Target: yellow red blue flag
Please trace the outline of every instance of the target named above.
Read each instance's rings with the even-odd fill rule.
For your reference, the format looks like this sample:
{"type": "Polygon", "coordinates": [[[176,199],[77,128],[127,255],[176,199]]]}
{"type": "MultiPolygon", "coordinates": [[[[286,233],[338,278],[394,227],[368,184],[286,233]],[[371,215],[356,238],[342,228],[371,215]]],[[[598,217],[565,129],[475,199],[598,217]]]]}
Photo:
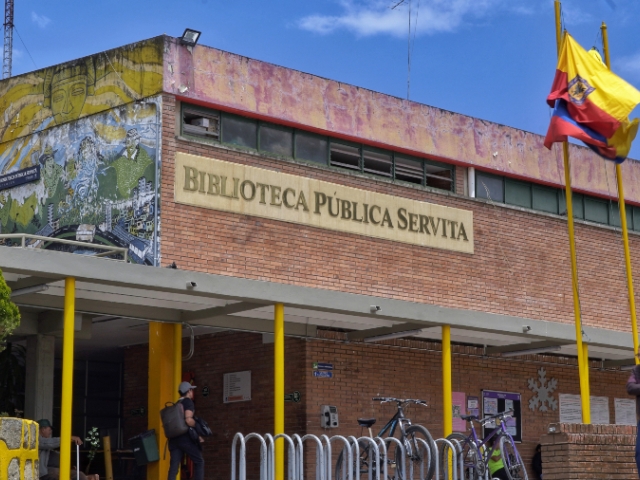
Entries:
{"type": "Polygon", "coordinates": [[[640,92],[609,70],[595,50],[588,52],[581,47],[569,34],[565,33],[554,80],[547,102],[554,110],[544,144],[548,149],[556,142],[566,141],[568,136],[579,139],[603,157],[620,163],[627,157],[633,140],[638,132],[638,119],[629,120],[628,116],[640,101],[640,92]]]}

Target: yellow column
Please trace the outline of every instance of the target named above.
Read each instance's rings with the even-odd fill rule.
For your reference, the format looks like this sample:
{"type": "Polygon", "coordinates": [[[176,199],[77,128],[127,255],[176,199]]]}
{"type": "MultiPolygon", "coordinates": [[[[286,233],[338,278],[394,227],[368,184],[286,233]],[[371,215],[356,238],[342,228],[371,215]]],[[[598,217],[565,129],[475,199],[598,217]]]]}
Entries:
{"type": "Polygon", "coordinates": [[[180,396],[178,389],[179,385],[182,381],[182,324],[178,323],[173,325],[174,329],[174,335],[173,346],[174,350],[173,354],[174,372],[174,397],[177,401],[180,396]]]}
{"type": "MultiPolygon", "coordinates": [[[[581,396],[582,414],[583,423],[590,424],[589,372],[585,359],[585,351],[583,347],[580,305],[578,291],[578,281],[574,226],[571,183],[571,178],[568,143],[563,141],[563,153],[565,180],[565,193],[567,210],[568,230],[571,262],[572,284],[574,312],[574,320],[576,335],[576,342],[579,371],[581,396]]],[[[556,32],[558,55],[561,47],[560,1],[555,0],[556,32]]]]}
{"type": "MultiPolygon", "coordinates": [[[[274,305],[274,435],[284,433],[284,348],[284,305],[280,303],[274,305]]],[[[284,439],[278,439],[275,444],[275,480],[284,480],[284,439]]]]}
{"type": "Polygon", "coordinates": [[[174,401],[176,393],[174,367],[174,342],[175,330],[174,325],[165,323],[149,322],[149,352],[148,397],[148,429],[155,429],[160,455],[160,461],[148,464],[147,469],[147,480],[166,480],[168,472],[170,456],[163,454],[166,441],[160,419],[160,410],[164,407],[166,402],[174,401]]]}
{"type": "MultiPolygon", "coordinates": [[[[628,232],[625,201],[624,188],[621,168],[620,164],[616,164],[615,167],[619,201],[619,207],[625,260],[627,285],[632,327],[632,329],[635,363],[640,365],[640,360],[638,357],[639,347],[637,321],[632,271],[628,238],[628,232]]],[[[608,40],[608,34],[606,24],[603,22],[601,26],[603,41],[603,49],[605,64],[610,70],[610,60],[608,40]]]]}
{"type": "Polygon", "coordinates": [[[71,442],[72,420],[73,378],[74,357],[75,305],[75,278],[65,278],[64,314],[63,354],[62,377],[61,422],[60,439],[61,437],[60,450],[60,477],[65,479],[70,478],[71,466],[71,442]]]}
{"type": "Polygon", "coordinates": [[[453,414],[452,409],[452,382],[451,359],[451,342],[450,325],[442,325],[442,372],[443,394],[443,421],[444,437],[446,437],[452,433],[453,414]]]}

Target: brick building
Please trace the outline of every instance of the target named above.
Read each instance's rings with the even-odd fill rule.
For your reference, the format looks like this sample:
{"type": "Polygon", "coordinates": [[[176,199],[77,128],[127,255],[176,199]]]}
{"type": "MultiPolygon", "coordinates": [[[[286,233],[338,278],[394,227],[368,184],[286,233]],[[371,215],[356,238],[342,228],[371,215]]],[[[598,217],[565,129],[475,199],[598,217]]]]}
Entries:
{"type": "MultiPolygon", "coordinates": [[[[30,351],[47,351],[43,357],[28,356],[33,374],[27,381],[27,415],[56,417],[60,403],[51,386],[57,336],[61,336],[62,279],[76,277],[77,359],[84,360],[85,394],[74,401],[74,430],[97,424],[118,434],[119,443],[149,427],[159,428],[157,410],[174,396],[173,326],[186,322],[182,351],[192,350],[188,331],[195,332],[192,353],[180,370],[197,384],[196,410],[216,429],[205,450],[205,461],[225,477],[233,433],[274,430],[274,303],[285,305],[285,393],[300,392],[300,401],[285,404],[285,432],[360,435],[356,417],[391,418],[392,409],[370,400],[374,395],[426,399],[429,408],[413,408],[408,415],[440,438],[443,434],[442,325],[451,326],[453,402],[462,410],[504,407],[486,392],[519,394],[517,430],[527,462],[549,425],[568,418],[579,389],[561,149],[545,150],[541,136],[202,46],[188,47],[175,38],[163,36],[0,82],[4,123],[0,140],[0,223],[3,233],[47,235],[51,243],[28,237],[25,246],[0,257],[0,265],[14,290],[48,285],[48,290],[30,291],[18,297],[24,321],[16,335],[26,338],[30,351]],[[223,400],[224,374],[251,371],[250,401],[223,400]],[[329,431],[321,426],[321,405],[337,406],[340,424],[329,431]],[[62,254],[91,252],[98,245],[119,247],[112,260],[62,254]],[[78,239],[78,229],[91,231],[90,245],[56,243],[53,239],[78,239]],[[122,388],[102,389],[95,383],[122,377],[122,388]],[[119,365],[103,376],[100,361],[119,365]],[[316,362],[331,364],[331,371],[313,368],[316,362]],[[43,391],[42,401],[28,400],[43,391]]],[[[584,148],[571,145],[581,312],[590,358],[590,389],[597,418],[604,423],[628,424],[624,366],[634,362],[614,168],[584,148]]],[[[630,160],[623,164],[632,253],[640,248],[640,164],[630,160]]],[[[158,478],[159,470],[150,469],[148,478],[158,478]]],[[[636,255],[632,270],[640,271],[636,255]]]]}

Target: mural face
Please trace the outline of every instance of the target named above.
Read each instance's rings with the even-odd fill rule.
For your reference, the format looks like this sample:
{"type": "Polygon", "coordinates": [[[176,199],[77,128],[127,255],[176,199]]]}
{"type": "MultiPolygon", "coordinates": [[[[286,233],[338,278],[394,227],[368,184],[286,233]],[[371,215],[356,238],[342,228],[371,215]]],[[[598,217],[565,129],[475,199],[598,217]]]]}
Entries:
{"type": "Polygon", "coordinates": [[[98,54],[93,56],[0,81],[0,155],[5,154],[8,147],[6,142],[47,129],[160,93],[162,88],[163,36],[98,54]]]}
{"type": "MultiPolygon", "coordinates": [[[[8,143],[0,156],[0,176],[40,165],[40,180],[0,191],[0,228],[2,233],[28,233],[49,237],[62,238],[129,248],[130,261],[147,264],[154,264],[154,244],[157,240],[156,182],[157,144],[159,121],[157,100],[134,103],[46,130],[8,143]]],[[[70,115],[83,100],[78,99],[86,92],[77,78],[64,84],[64,92],[59,89],[59,117],[70,115]]],[[[33,240],[29,246],[91,254],[90,244],[83,248],[33,240]]],[[[56,86],[52,91],[52,102],[56,101],[56,86]]]]}

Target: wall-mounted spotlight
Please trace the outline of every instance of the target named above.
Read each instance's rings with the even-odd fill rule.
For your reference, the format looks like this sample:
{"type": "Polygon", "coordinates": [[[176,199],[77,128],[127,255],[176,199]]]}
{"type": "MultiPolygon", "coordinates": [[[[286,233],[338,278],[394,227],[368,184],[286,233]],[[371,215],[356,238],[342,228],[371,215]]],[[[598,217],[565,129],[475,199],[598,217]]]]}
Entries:
{"type": "Polygon", "coordinates": [[[196,45],[201,34],[201,32],[190,28],[186,28],[183,34],[180,38],[181,43],[192,47],[196,45]]]}

